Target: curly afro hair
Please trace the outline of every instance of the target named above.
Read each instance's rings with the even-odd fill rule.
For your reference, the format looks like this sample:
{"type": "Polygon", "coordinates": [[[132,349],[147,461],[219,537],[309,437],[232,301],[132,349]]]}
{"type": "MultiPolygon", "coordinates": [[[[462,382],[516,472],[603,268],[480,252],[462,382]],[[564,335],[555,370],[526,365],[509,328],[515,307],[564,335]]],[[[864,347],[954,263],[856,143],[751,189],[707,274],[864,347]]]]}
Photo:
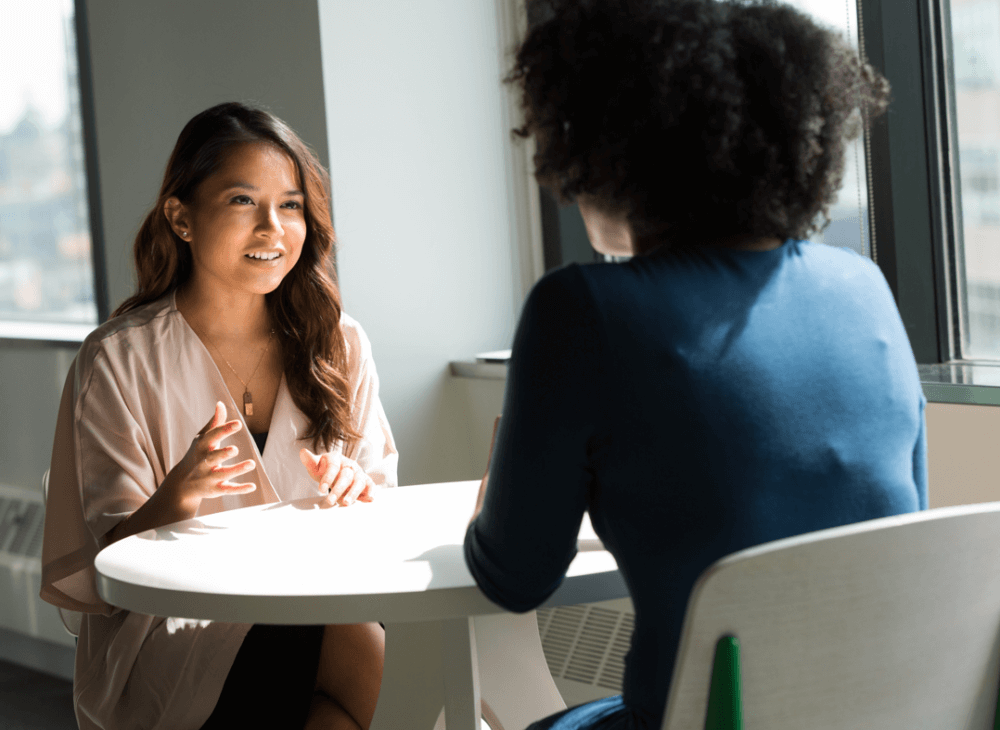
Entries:
{"type": "Polygon", "coordinates": [[[538,0],[528,8],[533,22],[507,81],[521,86],[525,124],[515,133],[536,138],[536,179],[565,203],[585,194],[606,210],[627,215],[640,254],[660,245],[692,245],[732,236],[803,238],[825,226],[843,175],[845,146],[871,118],[886,111],[889,82],[864,63],[841,37],[789,6],[766,0],[538,0]]]}

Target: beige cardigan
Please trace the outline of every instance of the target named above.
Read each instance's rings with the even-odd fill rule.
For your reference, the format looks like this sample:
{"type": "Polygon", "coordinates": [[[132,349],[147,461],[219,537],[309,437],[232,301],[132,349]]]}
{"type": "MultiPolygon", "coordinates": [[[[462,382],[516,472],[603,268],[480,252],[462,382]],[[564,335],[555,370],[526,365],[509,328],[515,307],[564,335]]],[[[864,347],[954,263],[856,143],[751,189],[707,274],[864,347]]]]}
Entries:
{"type": "MultiPolygon", "coordinates": [[[[228,418],[242,417],[208,351],[178,311],[171,295],[103,324],[85,340],[69,372],[60,407],[53,448],[45,522],[41,598],[60,607],[84,612],[75,662],[74,697],[80,730],[160,728],[173,730],[198,729],[210,715],[250,625],[156,617],[126,611],[106,604],[96,592],[93,562],[109,531],[146,500],[180,460],[221,399],[228,407],[228,418]]],[[[239,459],[254,457],[259,468],[237,479],[259,486],[252,494],[203,500],[199,514],[317,495],[317,485],[300,462],[298,450],[312,443],[299,440],[306,428],[306,418],[295,405],[282,378],[263,455],[259,454],[246,426],[225,442],[239,447],[239,459]]],[[[343,314],[340,325],[347,342],[349,379],[353,394],[352,420],[364,438],[348,452],[380,487],[397,485],[397,452],[378,394],[379,385],[368,339],[357,322],[343,314]]]]}

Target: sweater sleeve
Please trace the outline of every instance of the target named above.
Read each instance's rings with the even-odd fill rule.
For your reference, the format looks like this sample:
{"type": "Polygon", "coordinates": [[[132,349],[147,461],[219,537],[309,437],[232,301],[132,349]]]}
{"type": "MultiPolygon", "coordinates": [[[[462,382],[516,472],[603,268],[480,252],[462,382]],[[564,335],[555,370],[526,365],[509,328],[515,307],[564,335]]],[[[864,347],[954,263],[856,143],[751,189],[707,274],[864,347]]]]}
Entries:
{"type": "Polygon", "coordinates": [[[488,485],[481,514],[470,524],[464,541],[467,565],[484,595],[507,610],[526,611],[538,606],[557,589],[577,551],[577,536],[594,476],[591,460],[596,431],[605,422],[606,368],[607,348],[599,314],[579,266],[570,266],[551,273],[538,282],[526,301],[515,337],[508,371],[504,408],[494,448],[488,485]]]}
{"type": "Polygon", "coordinates": [[[921,395],[919,432],[913,453],[913,476],[918,495],[918,509],[923,510],[928,509],[928,486],[927,463],[926,432],[926,420],[925,411],[926,399],[921,395]]]}

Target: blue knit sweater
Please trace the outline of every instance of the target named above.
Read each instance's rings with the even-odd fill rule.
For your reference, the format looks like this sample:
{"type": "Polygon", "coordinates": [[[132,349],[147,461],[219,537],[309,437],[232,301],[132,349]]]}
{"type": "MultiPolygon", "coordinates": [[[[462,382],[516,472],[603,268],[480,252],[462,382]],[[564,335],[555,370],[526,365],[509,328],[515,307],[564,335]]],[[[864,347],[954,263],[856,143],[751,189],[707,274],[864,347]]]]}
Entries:
{"type": "Polygon", "coordinates": [[[622,264],[571,265],[547,274],[528,296],[515,339],[485,504],[466,536],[466,562],[486,596],[509,610],[525,611],[537,606],[556,589],[575,554],[576,535],[585,510],[622,571],[636,608],[636,627],[626,664],[624,704],[656,729],[662,717],[689,593],[698,575],[717,558],[752,545],[833,526],[927,508],[924,402],[913,354],[889,288],[876,265],[848,250],[793,239],[770,252],[705,249],[657,253],[622,264]]]}

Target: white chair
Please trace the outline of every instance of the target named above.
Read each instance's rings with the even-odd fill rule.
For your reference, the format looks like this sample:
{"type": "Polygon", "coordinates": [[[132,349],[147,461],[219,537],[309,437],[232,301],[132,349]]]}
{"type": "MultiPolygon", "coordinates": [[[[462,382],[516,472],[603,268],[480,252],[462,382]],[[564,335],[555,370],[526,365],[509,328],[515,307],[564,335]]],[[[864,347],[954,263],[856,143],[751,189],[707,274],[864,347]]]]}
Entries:
{"type": "MultiPolygon", "coordinates": [[[[58,608],[64,626],[69,634],[75,637],[79,636],[82,620],[82,613],[66,609],[58,608]]],[[[47,497],[49,477],[49,469],[43,473],[42,481],[43,499],[47,506],[47,497]]]]}
{"type": "Polygon", "coordinates": [[[994,727],[1000,669],[1000,502],[934,510],[869,521],[788,538],[747,549],[721,559],[701,575],[690,597],[662,730],[802,730],[984,730],[994,727]],[[716,715],[705,724],[711,684],[716,715]],[[719,658],[715,683],[711,682],[717,646],[719,658]]]}

